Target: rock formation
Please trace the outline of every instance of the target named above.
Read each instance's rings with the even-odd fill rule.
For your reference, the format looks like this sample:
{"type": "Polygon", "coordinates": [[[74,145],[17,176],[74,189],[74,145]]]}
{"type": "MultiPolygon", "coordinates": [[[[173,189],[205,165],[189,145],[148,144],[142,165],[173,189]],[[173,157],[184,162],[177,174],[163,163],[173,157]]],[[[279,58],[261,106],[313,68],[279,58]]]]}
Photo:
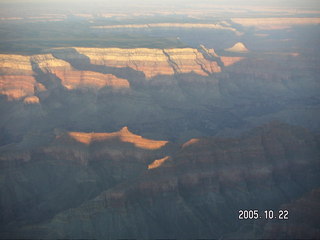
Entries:
{"type": "Polygon", "coordinates": [[[39,99],[37,96],[28,96],[30,97],[26,97],[24,100],[24,103],[29,104],[35,104],[39,103],[40,100],[39,99]]]}
{"type": "Polygon", "coordinates": [[[36,82],[33,76],[32,66],[31,65],[29,56],[14,55],[10,55],[0,54],[0,94],[6,95],[11,100],[23,98],[27,96],[32,96],[34,93],[34,89],[36,82]]]}
{"type": "Polygon", "coordinates": [[[244,53],[249,51],[243,43],[239,42],[237,43],[230,48],[225,49],[225,51],[240,53],[244,53]]]}
{"type": "Polygon", "coordinates": [[[232,31],[238,35],[242,34],[234,28],[222,22],[217,24],[199,23],[160,23],[140,24],[136,24],[118,25],[114,25],[96,26],[92,26],[92,28],[99,29],[123,29],[130,28],[134,29],[139,28],[195,28],[200,29],[198,28],[225,30],[232,31]]]}
{"type": "Polygon", "coordinates": [[[91,64],[120,68],[128,67],[134,69],[134,70],[143,72],[148,79],[159,75],[172,75],[175,73],[189,73],[193,72],[200,75],[207,76],[216,72],[220,72],[221,70],[217,63],[212,61],[206,60],[198,50],[189,48],[173,49],[153,49],[141,48],[131,49],[109,48],[102,49],[96,48],[75,48],[79,53],[87,56],[90,60],[91,64]]]}
{"type": "Polygon", "coordinates": [[[111,74],[105,74],[89,71],[79,71],[75,69],[67,62],[60,59],[55,58],[50,53],[45,55],[36,55],[31,57],[31,61],[38,65],[39,69],[44,73],[48,73],[56,75],[61,81],[62,85],[69,89],[84,88],[88,88],[99,89],[106,86],[109,86],[113,88],[129,88],[130,84],[126,79],[117,78],[117,77],[111,74]]]}
{"type": "MultiPolygon", "coordinates": [[[[34,68],[44,74],[51,74],[61,80],[61,84],[69,90],[83,88],[100,89],[104,87],[110,87],[114,89],[130,88],[130,84],[127,79],[121,78],[109,73],[103,73],[92,71],[85,71],[76,69],[68,62],[55,57],[51,54],[47,54],[28,56],[2,54],[0,57],[0,94],[6,95],[10,99],[20,99],[26,97],[31,97],[38,92],[46,91],[46,87],[41,83],[36,81],[35,77],[40,72],[34,72],[34,68]]],[[[220,67],[216,61],[206,59],[201,52],[196,49],[189,48],[173,49],[155,49],[141,48],[131,49],[109,48],[73,48],[79,53],[89,58],[91,64],[117,68],[121,69],[128,68],[144,73],[145,77],[149,79],[159,75],[166,75],[194,73],[203,76],[207,76],[221,71],[220,67]]],[[[212,54],[218,57],[213,50],[212,54]]],[[[78,56],[70,56],[72,59],[78,56]]],[[[25,102],[30,102],[30,99],[25,102]]]]}
{"type": "Polygon", "coordinates": [[[129,131],[128,127],[123,127],[120,131],[112,133],[94,133],[72,132],[67,133],[75,140],[85,144],[91,144],[95,142],[99,142],[117,139],[123,142],[132,143],[135,147],[145,149],[153,150],[158,149],[162,147],[169,142],[167,141],[159,141],[146,139],[141,136],[134,134],[129,131]]]}
{"type": "Polygon", "coordinates": [[[231,66],[232,65],[246,58],[242,57],[233,57],[221,56],[221,60],[223,63],[225,67],[231,66]]]}
{"type": "MultiPolygon", "coordinates": [[[[244,208],[263,209],[276,209],[282,204],[299,197],[303,193],[315,187],[316,183],[315,179],[319,179],[319,144],[314,136],[304,129],[289,126],[281,124],[271,124],[256,129],[236,139],[203,138],[191,141],[181,149],[174,152],[171,157],[167,156],[154,161],[148,165],[148,169],[128,181],[124,181],[102,192],[94,199],[84,202],[81,206],[64,211],[54,216],[50,221],[35,228],[50,230],[44,236],[53,238],[69,236],[121,238],[125,237],[144,238],[180,238],[192,235],[195,238],[216,238],[223,236],[233,238],[241,235],[245,222],[239,222],[237,214],[239,210],[244,208]],[[193,229],[200,229],[199,233],[193,229]],[[85,228],[86,232],[81,231],[85,228]]],[[[268,225],[265,229],[265,236],[274,236],[274,232],[269,232],[268,225]]],[[[261,232],[254,232],[256,238],[262,237],[261,232]]],[[[294,224],[298,219],[294,218],[286,222],[294,224]]],[[[303,217],[307,217],[309,212],[300,211],[303,217]]],[[[251,225],[247,225],[247,231],[254,231],[251,225]]],[[[304,206],[302,201],[297,205],[304,206]]],[[[116,164],[108,167],[116,167],[116,164]]]]}
{"type": "Polygon", "coordinates": [[[159,159],[155,160],[150,164],[148,165],[148,169],[154,169],[159,167],[165,162],[169,159],[169,156],[166,156],[166,157],[159,159]]]}

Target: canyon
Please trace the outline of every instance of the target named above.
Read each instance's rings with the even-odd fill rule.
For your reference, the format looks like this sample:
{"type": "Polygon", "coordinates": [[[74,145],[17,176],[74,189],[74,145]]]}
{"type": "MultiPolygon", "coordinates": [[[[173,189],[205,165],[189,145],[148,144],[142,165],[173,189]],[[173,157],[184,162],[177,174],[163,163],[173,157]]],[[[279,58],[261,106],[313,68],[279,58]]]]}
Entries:
{"type": "MultiPolygon", "coordinates": [[[[1,223],[14,221],[14,225],[19,225],[29,217],[29,224],[17,230],[8,226],[5,233],[9,236],[34,238],[40,236],[46,238],[74,237],[117,238],[147,238],[152,237],[159,238],[200,236],[204,238],[213,237],[238,237],[242,234],[237,214],[239,209],[245,208],[264,209],[274,209],[301,194],[312,190],[319,179],[319,138],[305,129],[278,123],[273,123],[254,129],[238,138],[228,139],[210,137],[193,140],[179,146],[172,143],[148,140],[129,132],[126,127],[115,133],[77,133],[58,132],[49,144],[41,144],[29,151],[30,159],[26,162],[21,160],[21,154],[9,151],[11,158],[1,156],[1,161],[7,172],[7,177],[3,184],[4,189],[13,188],[17,190],[23,182],[25,190],[20,194],[13,192],[3,195],[1,207],[3,213],[1,223]],[[53,217],[48,223],[37,223],[44,217],[36,213],[39,201],[47,210],[47,214],[53,217]],[[40,183],[29,176],[36,173],[42,181],[51,185],[49,197],[46,189],[38,188],[40,183]],[[28,204],[29,209],[20,213],[7,211],[6,204],[14,204],[17,210],[28,204]],[[35,191],[39,198],[32,202],[28,191],[35,191]],[[46,174],[37,173],[41,168],[43,171],[56,170],[46,174]],[[148,143],[150,147],[140,146],[141,141],[148,143]],[[18,168],[10,170],[13,160],[18,168]],[[195,233],[193,229],[200,229],[202,233],[195,233]],[[51,177],[56,178],[55,182],[49,183],[51,177]],[[307,170],[309,175],[302,174],[307,170]],[[11,156],[16,155],[15,161],[11,156]],[[59,203],[52,205],[52,201],[59,203]],[[62,190],[64,195],[59,195],[62,190]]],[[[270,229],[270,223],[259,222],[263,228],[270,229]]],[[[275,232],[266,231],[264,236],[274,236],[275,232]]],[[[252,237],[261,237],[257,228],[252,237]]],[[[308,233],[301,227],[300,231],[301,237],[308,233]]],[[[292,210],[295,204],[304,204],[299,202],[284,208],[292,210]]],[[[312,224],[317,223],[315,218],[307,220],[312,224]]]]}
{"type": "Polygon", "coordinates": [[[320,32],[318,7],[300,7],[310,1],[279,2],[279,6],[264,6],[270,2],[255,1],[249,6],[237,0],[214,4],[207,1],[165,1],[142,1],[138,4],[121,0],[107,3],[95,2],[48,1],[42,3],[32,0],[25,2],[0,0],[2,10],[0,33],[0,239],[306,239],[319,239],[320,136],[319,59],[318,37],[320,32]],[[288,210],[289,220],[265,219],[263,213],[268,210],[288,210]],[[239,210],[259,210],[261,219],[239,219],[239,210]]]}
{"type": "MultiPolygon", "coordinates": [[[[127,79],[119,78],[111,74],[104,74],[92,71],[80,71],[72,67],[69,62],[63,60],[55,57],[51,54],[46,54],[42,55],[27,56],[15,55],[1,55],[1,94],[5,95],[10,99],[18,99],[26,97],[34,97],[35,90],[44,91],[45,87],[40,83],[36,81],[34,69],[36,69],[44,74],[48,74],[56,76],[64,87],[68,89],[86,88],[99,89],[107,86],[115,89],[124,88],[130,88],[130,84],[127,79]]],[[[104,49],[74,48],[78,55],[88,57],[90,64],[116,68],[130,68],[143,74],[148,79],[161,75],[168,75],[189,73],[193,72],[204,77],[214,73],[220,72],[221,68],[216,61],[206,59],[203,54],[196,49],[187,48],[185,49],[122,49],[116,48],[104,49]]],[[[77,55],[68,57],[77,58],[77,55]]],[[[58,51],[63,51],[63,49],[58,49],[58,51]]],[[[210,53],[205,53],[211,57],[210,53]]]]}

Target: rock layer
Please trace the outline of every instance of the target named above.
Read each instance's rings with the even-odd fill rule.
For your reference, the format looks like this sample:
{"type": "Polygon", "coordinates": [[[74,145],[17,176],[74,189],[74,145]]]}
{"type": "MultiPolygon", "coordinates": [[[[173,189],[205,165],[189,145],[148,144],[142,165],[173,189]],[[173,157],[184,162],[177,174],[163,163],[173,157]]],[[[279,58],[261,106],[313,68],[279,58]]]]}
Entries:
{"type": "Polygon", "coordinates": [[[31,75],[33,74],[32,67],[30,61],[30,56],[12,55],[0,54],[0,94],[6,95],[8,99],[13,100],[22,98],[28,96],[32,96],[34,93],[34,88],[36,83],[35,78],[31,75]]]}
{"type": "Polygon", "coordinates": [[[134,69],[134,70],[143,72],[147,79],[160,75],[172,75],[175,73],[189,73],[193,72],[200,75],[207,76],[210,74],[222,71],[216,62],[207,60],[197,49],[188,48],[174,49],[153,49],[141,48],[131,49],[109,48],[104,49],[92,48],[75,48],[79,53],[88,57],[91,64],[100,65],[111,67],[122,68],[128,67],[134,69]]]}
{"type": "Polygon", "coordinates": [[[221,60],[223,63],[225,67],[231,66],[232,65],[246,58],[242,57],[233,57],[221,56],[221,60]]]}
{"type": "MultiPolygon", "coordinates": [[[[45,54],[29,56],[13,55],[8,55],[2,54],[0,57],[0,94],[6,95],[10,99],[18,99],[34,96],[35,92],[47,91],[42,83],[36,81],[35,76],[39,73],[33,71],[33,67],[44,74],[52,74],[61,80],[61,84],[66,88],[70,90],[80,88],[85,88],[100,89],[107,86],[115,89],[124,88],[130,88],[129,80],[118,77],[110,73],[103,73],[94,71],[80,70],[75,69],[69,62],[58,58],[50,54],[45,54]]],[[[205,52],[206,55],[215,56],[209,61],[200,51],[192,48],[160,49],[139,48],[131,49],[109,48],[73,48],[76,52],[88,58],[91,64],[122,69],[129,68],[143,73],[148,80],[158,75],[169,75],[194,73],[198,75],[205,76],[222,71],[215,58],[219,58],[211,48],[211,52],[205,52]]],[[[71,54],[71,59],[79,57],[71,54]]]]}
{"type": "Polygon", "coordinates": [[[148,166],[148,171],[131,181],[124,182],[103,192],[96,198],[83,204],[78,208],[71,209],[55,216],[50,223],[44,226],[54,229],[49,237],[73,236],[93,236],[97,238],[121,238],[125,237],[144,238],[186,238],[192,234],[194,238],[216,238],[230,232],[230,238],[235,238],[244,225],[240,224],[237,215],[240,208],[275,209],[283,203],[296,198],[304,191],[313,188],[319,175],[318,171],[319,167],[318,159],[319,153],[318,143],[315,137],[303,129],[291,127],[279,124],[271,124],[248,133],[237,139],[224,139],[208,138],[192,141],[174,154],[155,161],[148,166]],[[92,228],[87,228],[89,235],[77,230],[89,226],[96,226],[99,222],[104,227],[92,228]],[[67,222],[68,228],[62,226],[67,222]],[[307,178],[301,171],[308,174],[307,178]],[[202,229],[198,233],[195,229],[202,229]]]}
{"type": "Polygon", "coordinates": [[[69,89],[84,88],[90,88],[99,89],[106,86],[109,86],[113,88],[129,88],[130,84],[126,79],[118,78],[111,74],[105,74],[89,71],[79,71],[75,69],[67,62],[60,59],[55,58],[50,53],[45,55],[36,55],[31,58],[33,62],[35,62],[43,73],[50,73],[56,75],[61,81],[62,85],[69,89]]]}
{"type": "Polygon", "coordinates": [[[92,133],[74,132],[70,132],[68,133],[70,137],[71,137],[77,141],[88,145],[89,144],[96,142],[98,142],[110,140],[117,139],[123,142],[132,143],[135,147],[145,149],[153,150],[158,149],[164,146],[169,142],[167,141],[159,141],[147,139],[133,133],[129,131],[128,127],[123,127],[120,131],[111,133],[92,133]]]}
{"type": "Polygon", "coordinates": [[[240,42],[239,42],[235,44],[230,48],[225,49],[226,51],[233,52],[243,53],[248,52],[248,50],[244,44],[240,42]]]}
{"type": "Polygon", "coordinates": [[[293,18],[295,17],[289,18],[277,18],[273,17],[275,18],[233,18],[232,21],[238,24],[240,24],[247,27],[251,27],[253,26],[259,29],[270,30],[280,29],[284,29],[289,28],[295,25],[315,25],[320,23],[320,19],[318,18],[305,18],[307,17],[299,18],[293,18]]]}

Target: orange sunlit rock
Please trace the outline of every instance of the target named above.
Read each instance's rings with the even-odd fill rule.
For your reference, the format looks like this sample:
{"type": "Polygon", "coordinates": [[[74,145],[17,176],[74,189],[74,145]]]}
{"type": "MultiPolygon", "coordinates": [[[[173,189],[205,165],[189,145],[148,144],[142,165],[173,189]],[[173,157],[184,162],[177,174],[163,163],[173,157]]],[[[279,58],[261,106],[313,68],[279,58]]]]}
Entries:
{"type": "Polygon", "coordinates": [[[41,92],[43,92],[47,90],[45,86],[41,83],[36,83],[35,85],[36,91],[41,92]]]}
{"type": "Polygon", "coordinates": [[[242,57],[233,57],[221,56],[221,58],[220,58],[223,63],[225,67],[230,66],[246,58],[242,57]]]}
{"type": "Polygon", "coordinates": [[[191,145],[196,143],[200,141],[200,140],[196,138],[192,138],[194,139],[191,139],[182,145],[183,148],[191,145]]]}
{"type": "Polygon", "coordinates": [[[68,132],[69,136],[70,136],[77,141],[82,143],[85,144],[89,145],[91,143],[92,135],[94,133],[90,133],[76,132],[68,132]]]}
{"type": "Polygon", "coordinates": [[[0,54],[0,68],[1,74],[14,75],[31,75],[33,74],[32,67],[29,56],[16,55],[4,54],[0,54]]]}
{"type": "Polygon", "coordinates": [[[13,100],[22,98],[23,97],[33,95],[34,93],[35,80],[33,76],[19,75],[2,75],[4,76],[0,76],[0,94],[6,95],[7,96],[9,100],[13,100]]]}
{"type": "Polygon", "coordinates": [[[127,127],[123,127],[120,131],[111,133],[92,133],[74,132],[70,132],[67,134],[77,141],[88,145],[92,143],[93,142],[101,141],[105,141],[115,139],[117,139],[123,142],[131,143],[137,147],[139,148],[153,150],[158,149],[164,146],[169,142],[167,141],[161,141],[146,139],[141,136],[134,134],[129,131],[127,127]]]}
{"type": "Polygon", "coordinates": [[[29,96],[31,97],[27,97],[24,99],[24,103],[29,104],[36,104],[40,102],[38,97],[36,96],[29,96]]]}
{"type": "Polygon", "coordinates": [[[29,56],[16,55],[0,54],[0,94],[6,95],[9,100],[16,100],[28,96],[32,96],[34,93],[34,87],[36,83],[35,79],[32,75],[33,73],[31,64],[29,56]]]}
{"type": "Polygon", "coordinates": [[[204,58],[202,54],[196,49],[189,48],[173,49],[157,49],[139,48],[131,49],[109,48],[75,48],[79,53],[87,56],[92,64],[120,68],[128,67],[138,71],[143,72],[148,79],[158,75],[172,75],[175,73],[187,73],[194,72],[200,75],[206,76],[212,73],[222,71],[215,61],[210,61],[204,58]]]}
{"type": "Polygon", "coordinates": [[[111,74],[104,74],[96,72],[88,71],[80,71],[76,70],[67,62],[60,59],[55,58],[52,54],[47,54],[43,55],[36,55],[31,58],[37,63],[40,68],[44,73],[48,73],[55,74],[61,81],[62,85],[69,89],[86,88],[90,88],[99,89],[106,86],[109,86],[113,88],[129,88],[130,86],[129,82],[125,79],[119,78],[111,74]]]}
{"type": "Polygon", "coordinates": [[[169,156],[166,156],[166,157],[153,161],[152,163],[148,165],[148,169],[152,169],[160,167],[163,163],[169,159],[169,156]]]}
{"type": "Polygon", "coordinates": [[[174,74],[174,71],[170,65],[166,56],[161,49],[136,48],[134,49],[107,48],[104,49],[94,48],[75,48],[79,53],[87,56],[92,64],[121,68],[129,67],[135,70],[143,72],[147,79],[161,74],[170,75],[174,74]]]}
{"type": "Polygon", "coordinates": [[[177,72],[180,73],[188,73],[192,72],[196,73],[200,75],[207,76],[212,73],[219,72],[221,71],[220,67],[218,66],[217,62],[207,60],[204,57],[197,49],[187,48],[183,48],[185,49],[166,49],[164,50],[168,56],[169,56],[171,61],[175,62],[177,72]]]}

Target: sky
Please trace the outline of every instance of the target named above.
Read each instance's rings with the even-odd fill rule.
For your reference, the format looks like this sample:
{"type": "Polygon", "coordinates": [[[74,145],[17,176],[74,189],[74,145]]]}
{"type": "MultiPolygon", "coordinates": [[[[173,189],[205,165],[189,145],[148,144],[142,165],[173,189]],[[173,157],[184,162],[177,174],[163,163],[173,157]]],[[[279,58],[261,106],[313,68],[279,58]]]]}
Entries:
{"type": "Polygon", "coordinates": [[[16,13],[20,11],[22,14],[22,11],[32,14],[32,12],[56,12],[54,11],[74,12],[78,11],[96,13],[109,11],[124,12],[134,12],[137,10],[147,12],[150,10],[165,10],[170,9],[170,11],[178,11],[182,9],[188,9],[201,11],[202,9],[205,10],[208,5],[217,6],[224,6],[237,9],[238,8],[243,8],[247,6],[260,7],[283,8],[311,10],[316,10],[320,11],[320,0],[0,0],[0,15],[8,15],[6,9],[10,9],[11,11],[16,13]]]}
{"type": "MultiPolygon", "coordinates": [[[[204,3],[209,4],[207,3],[215,4],[239,6],[240,5],[255,5],[260,6],[265,5],[272,6],[301,7],[313,7],[320,8],[320,0],[160,0],[100,0],[0,0],[0,3],[8,3],[13,4],[18,3],[22,3],[53,4],[61,4],[71,3],[79,5],[84,4],[102,3],[109,4],[123,4],[127,3],[132,4],[148,4],[146,3],[155,4],[161,2],[166,2],[169,4],[181,4],[181,6],[187,3],[200,4],[204,3]]],[[[125,5],[122,6],[125,7],[125,5]]]]}

